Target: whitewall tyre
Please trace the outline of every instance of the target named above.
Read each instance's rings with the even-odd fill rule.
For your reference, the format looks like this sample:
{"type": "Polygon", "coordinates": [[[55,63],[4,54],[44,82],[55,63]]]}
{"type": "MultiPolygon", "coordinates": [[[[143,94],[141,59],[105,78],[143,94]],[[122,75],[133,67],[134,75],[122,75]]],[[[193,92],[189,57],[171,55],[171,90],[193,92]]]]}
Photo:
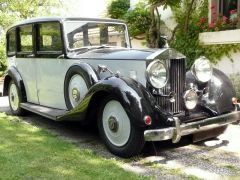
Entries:
{"type": "Polygon", "coordinates": [[[101,106],[98,117],[98,126],[100,135],[104,142],[107,147],[112,153],[122,157],[128,157],[136,155],[141,152],[144,145],[143,131],[139,128],[135,127],[131,122],[124,108],[118,100],[112,97],[107,97],[104,101],[101,106]]]}
{"type": "Polygon", "coordinates": [[[24,111],[20,106],[20,103],[22,103],[22,98],[21,93],[18,87],[14,81],[12,80],[9,84],[8,92],[9,106],[12,114],[15,115],[23,115],[24,111]]]}

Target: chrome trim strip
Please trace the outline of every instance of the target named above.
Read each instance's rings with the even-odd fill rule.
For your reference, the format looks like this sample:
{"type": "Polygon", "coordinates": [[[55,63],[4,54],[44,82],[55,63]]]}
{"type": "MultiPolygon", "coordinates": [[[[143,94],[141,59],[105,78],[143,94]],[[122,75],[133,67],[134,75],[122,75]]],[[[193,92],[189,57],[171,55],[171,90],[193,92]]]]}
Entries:
{"type": "MultiPolygon", "coordinates": [[[[170,48],[163,48],[161,49],[160,49],[148,56],[146,59],[151,60],[152,60],[161,55],[162,53],[163,55],[163,59],[166,59],[167,56],[167,59],[184,59],[187,57],[185,56],[174,49],[170,48]]],[[[161,59],[161,57],[158,58],[161,59]]]]}
{"type": "Polygon", "coordinates": [[[166,51],[170,49],[168,48],[163,48],[165,49],[161,49],[153,53],[146,58],[147,59],[154,59],[161,54],[166,51]]]}
{"type": "Polygon", "coordinates": [[[144,131],[144,137],[145,141],[159,141],[172,139],[173,144],[174,143],[178,143],[181,138],[181,136],[183,136],[203,131],[208,130],[219,127],[239,121],[240,121],[240,111],[236,111],[218,116],[205,119],[195,122],[183,124],[180,125],[178,117],[174,117],[175,123],[175,127],[171,127],[167,128],[159,129],[148,130],[144,131]]]}

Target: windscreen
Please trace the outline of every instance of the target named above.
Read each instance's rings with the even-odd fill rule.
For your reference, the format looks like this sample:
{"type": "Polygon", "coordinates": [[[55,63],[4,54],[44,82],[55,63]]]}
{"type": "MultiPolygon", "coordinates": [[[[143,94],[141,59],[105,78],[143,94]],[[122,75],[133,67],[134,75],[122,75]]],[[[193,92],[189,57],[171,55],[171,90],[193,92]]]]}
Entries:
{"type": "Polygon", "coordinates": [[[110,46],[127,47],[128,45],[126,39],[126,27],[124,24],[104,23],[76,21],[68,21],[64,22],[64,29],[65,35],[67,38],[67,45],[69,50],[79,49],[80,48],[88,46],[110,46]]]}

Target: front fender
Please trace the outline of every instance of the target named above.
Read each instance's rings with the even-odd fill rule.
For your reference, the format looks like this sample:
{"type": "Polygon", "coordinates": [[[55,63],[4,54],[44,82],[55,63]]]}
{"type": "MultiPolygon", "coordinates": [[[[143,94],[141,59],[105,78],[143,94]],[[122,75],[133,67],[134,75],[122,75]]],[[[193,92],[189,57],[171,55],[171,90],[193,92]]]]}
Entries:
{"type": "Polygon", "coordinates": [[[201,89],[206,88],[208,93],[202,96],[200,100],[200,106],[204,108],[206,110],[210,110],[212,115],[218,115],[229,112],[233,111],[235,107],[233,106],[232,101],[232,97],[236,97],[236,93],[233,86],[231,81],[230,80],[224,73],[219,70],[214,68],[213,71],[213,75],[211,79],[208,83],[199,83],[192,74],[191,72],[188,72],[186,76],[186,80],[187,86],[191,83],[195,85],[197,85],[198,89],[203,90],[201,89]]]}
{"type": "Polygon", "coordinates": [[[154,110],[155,100],[153,96],[149,93],[143,85],[134,80],[129,78],[121,77],[121,78],[113,76],[100,81],[91,87],[89,91],[81,103],[64,117],[61,118],[84,120],[87,120],[87,111],[92,113],[97,110],[102,101],[105,97],[110,95],[113,96],[119,100],[126,111],[132,123],[133,123],[137,126],[142,127],[146,126],[143,120],[145,115],[150,115],[152,118],[154,115],[154,110]],[[94,102],[94,106],[90,106],[91,102],[94,102]],[[95,97],[98,97],[97,101],[96,101],[95,97]],[[89,107],[94,108],[89,110],[89,107]]]}

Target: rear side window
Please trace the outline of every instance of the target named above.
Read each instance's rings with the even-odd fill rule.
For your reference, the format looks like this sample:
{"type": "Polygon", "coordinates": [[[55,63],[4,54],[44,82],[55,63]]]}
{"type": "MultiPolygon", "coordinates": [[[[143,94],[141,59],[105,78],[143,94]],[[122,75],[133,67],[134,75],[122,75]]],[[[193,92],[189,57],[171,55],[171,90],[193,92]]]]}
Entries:
{"type": "Polygon", "coordinates": [[[25,25],[27,26],[23,26],[19,28],[20,42],[20,47],[19,52],[33,52],[33,30],[32,25],[25,25]]]}
{"type": "Polygon", "coordinates": [[[60,24],[56,22],[48,22],[50,23],[46,23],[38,24],[38,38],[37,42],[38,46],[38,51],[43,52],[50,52],[61,53],[62,51],[62,41],[60,28],[60,24]]]}
{"type": "Polygon", "coordinates": [[[9,30],[7,37],[7,55],[10,56],[15,54],[16,52],[16,30],[14,29],[10,31],[9,30]]]}

